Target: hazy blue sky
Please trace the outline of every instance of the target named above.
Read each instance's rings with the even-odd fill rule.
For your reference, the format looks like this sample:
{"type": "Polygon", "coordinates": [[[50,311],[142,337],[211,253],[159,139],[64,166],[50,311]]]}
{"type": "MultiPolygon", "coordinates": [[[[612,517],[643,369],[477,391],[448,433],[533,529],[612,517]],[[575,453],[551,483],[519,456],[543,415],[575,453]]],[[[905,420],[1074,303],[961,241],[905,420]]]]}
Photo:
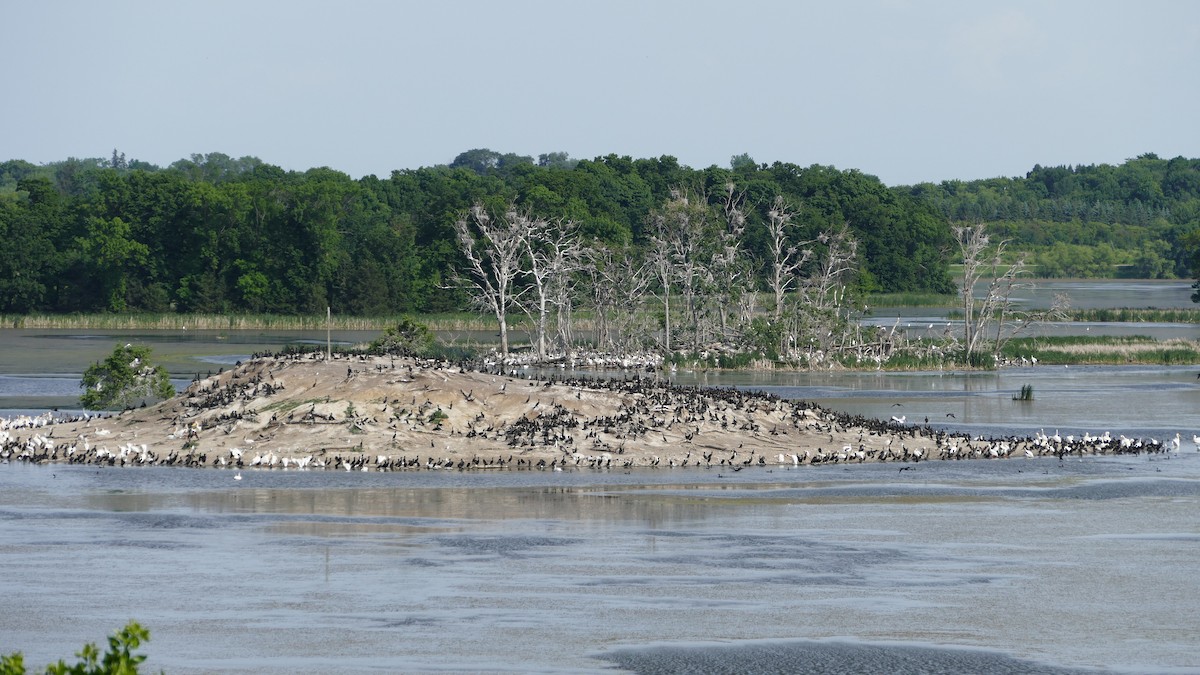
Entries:
{"type": "Polygon", "coordinates": [[[1145,152],[1200,158],[1200,1],[1080,0],[1013,2],[871,0],[849,1],[437,1],[317,2],[286,0],[9,2],[0,13],[6,99],[0,106],[0,158],[44,163],[72,157],[109,156],[113,148],[162,166],[197,152],[252,155],[291,170],[327,165],[357,177],[450,162],[460,151],[481,147],[529,155],[562,150],[574,157],[673,155],[689,167],[727,166],[732,155],[746,152],[760,162],[781,161],[861,169],[891,184],[1022,175],[1034,165],[1117,163],[1145,152]]]}

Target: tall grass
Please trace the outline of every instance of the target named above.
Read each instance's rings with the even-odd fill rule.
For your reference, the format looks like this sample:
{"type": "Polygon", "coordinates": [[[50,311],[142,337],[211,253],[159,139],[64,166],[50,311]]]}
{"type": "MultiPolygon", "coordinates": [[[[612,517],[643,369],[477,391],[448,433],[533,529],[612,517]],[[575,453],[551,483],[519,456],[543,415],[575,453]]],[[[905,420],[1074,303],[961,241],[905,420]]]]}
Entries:
{"type": "Polygon", "coordinates": [[[1073,321],[1107,322],[1185,323],[1200,323],[1200,309],[1180,308],[1169,309],[1147,308],[1095,308],[1091,309],[1075,309],[1067,312],[1067,316],[1073,321]]]}
{"type": "Polygon", "coordinates": [[[1173,339],[1162,341],[1146,336],[1056,336],[1014,339],[1005,346],[1004,354],[1008,359],[1035,358],[1044,363],[1066,365],[1109,365],[1132,364],[1163,365],[1187,365],[1200,363],[1200,341],[1181,339],[1173,339]]]}
{"type": "MultiPolygon", "coordinates": [[[[234,315],[204,314],[138,313],[134,314],[65,314],[3,315],[0,319],[2,325],[17,328],[57,329],[130,330],[313,330],[326,328],[326,316],[234,315]]],[[[330,322],[330,327],[337,330],[368,330],[387,325],[387,321],[379,318],[335,317],[330,322]]]]}
{"type": "MultiPolygon", "coordinates": [[[[42,314],[22,315],[0,314],[0,328],[101,330],[325,330],[326,315],[207,314],[137,313],[125,314],[42,314]]],[[[332,315],[330,329],[341,331],[381,331],[396,324],[405,316],[424,324],[432,331],[494,331],[497,327],[495,319],[488,315],[458,312],[417,315],[387,315],[364,317],[332,315]]],[[[509,328],[518,331],[532,330],[534,324],[527,315],[516,313],[508,317],[509,328]]],[[[596,330],[598,323],[590,313],[576,313],[574,328],[578,331],[596,330]]]]}
{"type": "MultiPolygon", "coordinates": [[[[326,315],[302,315],[238,314],[234,315],[153,313],[119,314],[64,314],[0,315],[0,326],[14,328],[49,329],[132,330],[324,330],[327,325],[326,315]]],[[[495,328],[495,319],[467,313],[446,313],[418,316],[414,318],[434,331],[454,331],[491,330],[495,328]]],[[[341,331],[360,331],[383,330],[399,322],[401,315],[362,317],[333,315],[328,324],[331,329],[341,331]]],[[[523,316],[512,322],[512,327],[521,328],[523,316]]]]}

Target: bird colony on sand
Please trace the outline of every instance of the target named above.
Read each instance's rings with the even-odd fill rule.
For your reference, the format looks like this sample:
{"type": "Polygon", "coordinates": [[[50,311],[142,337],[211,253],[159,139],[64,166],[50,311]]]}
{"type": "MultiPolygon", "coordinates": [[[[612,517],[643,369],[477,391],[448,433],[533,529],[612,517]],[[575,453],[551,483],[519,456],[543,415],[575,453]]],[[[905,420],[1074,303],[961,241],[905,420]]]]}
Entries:
{"type": "Polygon", "coordinates": [[[260,468],[383,471],[429,469],[530,469],[534,470],[709,467],[738,471],[748,468],[872,462],[895,462],[1177,452],[1182,444],[1179,435],[1167,441],[1098,434],[984,438],[952,433],[927,425],[908,425],[903,417],[885,421],[833,412],[811,403],[740,389],[673,386],[639,371],[616,378],[530,379],[500,364],[478,366],[386,357],[296,354],[255,357],[231,370],[195,380],[181,395],[155,405],[114,414],[61,417],[51,414],[0,419],[0,461],[55,462],[112,466],[175,466],[243,469],[260,468]]]}

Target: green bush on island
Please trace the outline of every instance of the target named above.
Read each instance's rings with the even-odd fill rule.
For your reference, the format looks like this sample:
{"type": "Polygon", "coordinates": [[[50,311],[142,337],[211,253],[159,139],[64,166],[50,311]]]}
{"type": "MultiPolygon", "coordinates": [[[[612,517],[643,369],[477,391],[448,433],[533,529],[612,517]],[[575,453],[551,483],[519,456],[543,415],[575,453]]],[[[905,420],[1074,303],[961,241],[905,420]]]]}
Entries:
{"type": "MultiPolygon", "coordinates": [[[[95,643],[88,643],[75,655],[80,661],[70,666],[63,660],[47,666],[44,671],[48,675],[137,675],[140,664],[146,660],[146,655],[134,653],[141,645],[149,640],[149,630],[132,621],[108,638],[108,650],[102,655],[95,643]]],[[[0,655],[0,675],[23,675],[27,672],[22,652],[17,652],[7,655],[0,655]]]]}
{"type": "Polygon", "coordinates": [[[165,367],[153,365],[150,360],[152,350],[148,347],[126,344],[116,346],[111,354],[103,361],[92,364],[84,373],[81,385],[85,390],[80,400],[84,409],[95,410],[117,407],[128,408],[148,398],[168,399],[176,394],[165,367]]]}
{"type": "Polygon", "coordinates": [[[386,329],[381,337],[370,343],[368,353],[408,357],[419,357],[428,355],[434,344],[434,336],[426,325],[415,321],[408,317],[404,317],[397,324],[386,329]]]}

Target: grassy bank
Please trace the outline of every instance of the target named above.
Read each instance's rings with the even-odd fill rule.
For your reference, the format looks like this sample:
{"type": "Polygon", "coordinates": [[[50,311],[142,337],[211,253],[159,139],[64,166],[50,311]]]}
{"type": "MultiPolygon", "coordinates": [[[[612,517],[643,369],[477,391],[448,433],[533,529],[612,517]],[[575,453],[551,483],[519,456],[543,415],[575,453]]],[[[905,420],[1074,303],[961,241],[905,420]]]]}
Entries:
{"type": "MultiPolygon", "coordinates": [[[[1003,356],[1011,362],[1035,359],[1046,365],[1098,364],[1136,364],[1183,365],[1200,364],[1200,341],[1180,339],[1162,341],[1146,336],[1112,337],[1079,336],[1013,338],[1006,346],[1003,356]]],[[[324,331],[327,317],[316,316],[163,314],[145,314],[0,315],[0,326],[10,328],[88,330],[231,330],[324,331]]],[[[850,369],[919,370],[961,367],[944,351],[930,350],[926,344],[919,352],[899,351],[884,363],[857,358],[852,354],[833,355],[830,365],[850,369]]],[[[1077,310],[1071,314],[1079,320],[1106,321],[1200,323],[1200,310],[1119,309],[1115,310],[1077,310]]],[[[675,356],[673,362],[699,367],[734,370],[749,369],[805,368],[802,364],[772,363],[770,359],[750,354],[735,354],[699,360],[695,357],[675,356]]],[[[450,334],[469,331],[494,332],[496,323],[490,318],[467,313],[448,313],[411,317],[435,331],[450,334]]],[[[329,326],[334,331],[382,331],[397,324],[402,316],[354,317],[334,315],[329,326]]],[[[459,358],[493,345],[479,343],[466,336],[451,336],[440,350],[459,358]]],[[[530,330],[525,316],[516,316],[511,327],[515,332],[530,330]]],[[[913,298],[909,297],[904,304],[911,307],[913,298]]],[[[580,324],[591,324],[585,317],[580,324]]]]}
{"type": "Polygon", "coordinates": [[[1200,323],[1200,308],[1194,309],[1121,308],[1095,308],[1093,309],[1076,309],[1066,312],[1069,319],[1075,321],[1102,322],[1188,323],[1200,323]]]}
{"type": "MultiPolygon", "coordinates": [[[[0,315],[0,326],[11,328],[46,329],[106,330],[325,330],[328,322],[325,316],[238,315],[151,313],[136,314],[0,315]]],[[[448,313],[415,317],[434,331],[493,330],[496,322],[470,313],[448,313]]],[[[333,330],[381,331],[398,323],[402,316],[358,317],[333,315],[328,325],[333,330]]]]}
{"type": "Polygon", "coordinates": [[[1050,365],[1117,365],[1134,364],[1157,365],[1188,365],[1200,363],[1200,342],[1194,340],[1176,339],[1162,341],[1146,336],[1106,337],[1076,336],[1058,336],[1014,339],[1005,346],[1004,355],[1014,361],[1037,359],[1039,363],[1050,365]]]}

